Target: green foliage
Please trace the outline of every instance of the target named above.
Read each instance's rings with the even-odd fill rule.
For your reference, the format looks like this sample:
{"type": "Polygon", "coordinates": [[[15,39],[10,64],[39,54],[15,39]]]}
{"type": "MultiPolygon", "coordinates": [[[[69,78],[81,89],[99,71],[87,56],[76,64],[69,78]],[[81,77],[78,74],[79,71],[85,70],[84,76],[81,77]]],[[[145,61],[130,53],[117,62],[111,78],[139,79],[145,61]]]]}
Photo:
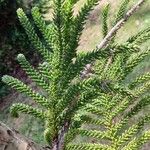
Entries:
{"type": "Polygon", "coordinates": [[[17,111],[18,113],[19,111],[23,112],[27,114],[31,114],[36,117],[44,119],[45,115],[44,117],[44,113],[36,108],[34,108],[30,106],[24,104],[20,104],[18,103],[14,105],[13,104],[10,111],[11,113],[14,117],[18,117],[17,111]]]}
{"type": "Polygon", "coordinates": [[[125,14],[127,10],[128,5],[130,1],[131,0],[122,0],[122,3],[116,16],[114,23],[114,25],[120,20],[122,19],[125,14]]]}
{"type": "MultiPolygon", "coordinates": [[[[16,11],[19,6],[23,8],[23,4],[20,3],[16,0],[3,0],[5,1],[0,1],[0,35],[1,33],[0,42],[0,77],[1,77],[5,74],[15,74],[19,75],[23,73],[19,69],[19,67],[17,63],[16,62],[15,58],[18,53],[18,52],[23,53],[27,56],[25,57],[27,57],[34,54],[35,55],[33,60],[32,61],[33,64],[35,64],[36,54],[35,52],[30,45],[24,30],[20,24],[17,16],[16,11]],[[25,51],[28,49],[30,49],[30,51],[25,51]]],[[[9,91],[8,89],[0,79],[0,97],[2,97],[6,95],[5,93],[8,93],[9,91]]]]}
{"type": "MultiPolygon", "coordinates": [[[[0,19],[1,17],[0,26],[0,31],[1,35],[0,42],[0,77],[5,74],[11,74],[11,75],[15,72],[16,75],[16,71],[19,77],[22,73],[20,70],[18,73],[18,65],[16,62],[15,58],[18,53],[19,52],[23,53],[27,57],[31,55],[35,55],[33,60],[32,61],[32,65],[33,63],[34,65],[37,60],[39,62],[36,57],[36,53],[34,49],[32,48],[26,35],[18,20],[17,16],[16,11],[18,7],[23,7],[29,15],[31,11],[31,7],[35,6],[39,6],[39,10],[42,14],[43,15],[47,13],[51,6],[51,2],[48,0],[32,0],[34,1],[26,0],[0,0],[0,19]],[[30,52],[25,50],[30,49],[30,52]]],[[[9,91],[7,87],[4,83],[0,81],[0,97],[2,97],[6,95],[9,91]]]]}
{"type": "Polygon", "coordinates": [[[107,24],[109,10],[110,9],[110,5],[109,4],[103,9],[102,16],[102,20],[103,18],[102,24],[103,22],[102,26],[103,32],[103,37],[105,37],[107,35],[108,31],[108,22],[107,24]]]}
{"type": "Polygon", "coordinates": [[[51,7],[51,1],[49,0],[35,0],[31,3],[34,3],[31,5],[38,7],[39,8],[41,13],[44,14],[48,12],[48,11],[51,7]]]}
{"type": "Polygon", "coordinates": [[[45,13],[49,13],[47,12],[51,9],[52,3],[51,5],[52,1],[48,0],[31,0],[33,1],[29,0],[15,0],[18,4],[18,5],[24,9],[27,14],[30,14],[31,8],[36,7],[34,6],[38,7],[42,15],[47,14],[45,13]]]}
{"type": "MultiPolygon", "coordinates": [[[[73,7],[76,1],[68,1],[54,0],[53,2],[54,16],[50,28],[48,28],[37,8],[32,8],[32,14],[35,24],[33,25],[25,14],[22,9],[18,9],[17,13],[20,21],[33,45],[43,57],[43,61],[36,69],[32,67],[23,54],[19,54],[17,58],[21,66],[33,81],[45,91],[43,95],[32,89],[32,88],[15,78],[7,75],[3,76],[2,80],[7,84],[30,97],[38,104],[38,108],[23,104],[14,104],[11,108],[11,113],[17,117],[20,112],[31,114],[35,117],[40,118],[45,124],[45,128],[44,135],[51,148],[55,148],[58,150],[94,150],[92,149],[103,150],[126,150],[133,149],[138,150],[145,143],[150,140],[150,130],[143,131],[143,129],[150,120],[150,114],[143,114],[143,116],[138,117],[134,123],[130,123],[136,116],[141,111],[150,104],[148,91],[150,86],[149,76],[149,72],[139,77],[127,85],[123,81],[144,58],[149,55],[149,48],[144,50],[142,49],[141,44],[144,44],[150,38],[150,31],[145,29],[123,43],[119,44],[114,41],[114,36],[111,43],[101,49],[96,49],[91,52],[77,54],[77,48],[82,31],[87,17],[89,13],[97,3],[97,0],[88,0],[86,4],[82,7],[77,16],[73,16],[73,7]],[[93,67],[94,73],[88,78],[81,78],[80,74],[83,70],[86,64],[93,62],[93,67]],[[83,138],[86,137],[89,139],[89,143],[81,142],[75,142],[79,135],[83,138]],[[34,25],[39,28],[45,41],[43,42],[34,29],[34,25]]],[[[109,6],[108,4],[103,11],[103,35],[106,36],[109,30],[107,23],[109,6]]],[[[124,1],[121,6],[114,22],[117,23],[124,15],[129,1],[124,1]]]]}

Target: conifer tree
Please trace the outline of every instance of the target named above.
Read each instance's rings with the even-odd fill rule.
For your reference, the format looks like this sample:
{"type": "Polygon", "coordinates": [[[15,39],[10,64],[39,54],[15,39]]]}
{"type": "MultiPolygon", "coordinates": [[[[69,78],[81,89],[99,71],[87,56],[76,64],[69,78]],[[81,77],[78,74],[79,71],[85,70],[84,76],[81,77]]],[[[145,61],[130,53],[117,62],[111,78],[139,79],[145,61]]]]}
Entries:
{"type": "Polygon", "coordinates": [[[125,43],[118,44],[116,38],[117,32],[129,18],[146,0],[139,0],[131,9],[127,10],[130,0],[123,0],[119,10],[114,20],[112,28],[108,24],[110,5],[108,5],[104,8],[102,13],[103,27],[102,31],[104,39],[99,43],[93,51],[85,53],[77,53],[77,48],[79,44],[79,40],[89,13],[98,2],[98,0],[87,0],[86,4],[82,7],[77,16],[73,16],[73,8],[77,1],[75,0],[53,0],[53,11],[54,15],[51,25],[47,26],[42,17],[37,7],[32,8],[32,14],[35,25],[39,30],[46,41],[43,43],[25,14],[22,9],[18,9],[17,12],[19,19],[33,45],[43,57],[43,62],[36,68],[32,67],[23,54],[19,54],[17,58],[18,62],[32,80],[34,82],[45,91],[46,94],[39,93],[21,81],[13,77],[6,75],[1,79],[6,83],[20,92],[27,95],[40,105],[36,108],[26,104],[18,103],[12,105],[10,110],[13,116],[18,117],[19,113],[31,114],[45,122],[45,126],[44,137],[49,144],[52,150],[140,150],[144,143],[150,141],[150,130],[144,131],[144,126],[150,122],[150,116],[149,112],[137,118],[137,122],[131,123],[131,120],[135,118],[140,111],[145,109],[150,103],[150,99],[148,91],[150,86],[150,73],[146,72],[127,85],[123,82],[127,76],[145,57],[149,55],[149,49],[142,50],[141,45],[150,39],[150,27],[144,29],[128,39],[125,43]],[[91,63],[94,71],[88,78],[81,77],[81,72],[83,72],[86,65],[91,63]],[[79,136],[88,138],[89,142],[85,143],[84,141],[77,142],[76,140],[79,136]]]}

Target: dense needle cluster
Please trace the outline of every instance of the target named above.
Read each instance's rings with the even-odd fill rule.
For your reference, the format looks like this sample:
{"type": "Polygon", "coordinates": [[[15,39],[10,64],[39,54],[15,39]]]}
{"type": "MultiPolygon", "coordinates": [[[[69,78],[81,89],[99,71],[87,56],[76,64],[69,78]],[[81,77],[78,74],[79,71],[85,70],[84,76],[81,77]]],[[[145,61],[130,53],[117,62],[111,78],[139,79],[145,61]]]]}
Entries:
{"type": "MultiPolygon", "coordinates": [[[[87,0],[87,1],[76,16],[73,15],[73,7],[79,1],[75,0],[53,0],[53,19],[50,25],[46,25],[37,7],[32,9],[32,16],[34,21],[34,25],[38,28],[41,33],[44,43],[35,31],[33,25],[25,14],[22,9],[18,9],[17,12],[19,19],[33,45],[43,57],[43,62],[36,68],[30,65],[23,54],[19,54],[17,58],[18,62],[32,80],[34,82],[45,91],[43,95],[32,89],[32,88],[16,78],[6,75],[1,79],[6,83],[20,92],[27,95],[33,99],[40,107],[36,108],[26,104],[19,103],[11,105],[11,113],[17,118],[20,112],[33,115],[45,122],[45,129],[44,134],[45,138],[53,150],[136,150],[140,149],[143,144],[150,140],[150,130],[144,131],[144,126],[150,122],[150,112],[137,118],[135,123],[130,123],[138,113],[150,104],[150,97],[148,93],[150,85],[150,73],[148,72],[138,77],[129,84],[124,84],[124,80],[143,59],[150,54],[148,49],[142,49],[142,44],[150,39],[150,27],[146,28],[130,38],[124,43],[118,44],[115,38],[117,31],[128,19],[132,11],[127,12],[129,0],[123,0],[123,1],[112,25],[112,29],[108,25],[110,5],[107,5],[102,12],[102,30],[104,39],[106,42],[102,44],[104,46],[97,46],[93,51],[85,53],[77,53],[77,49],[80,37],[82,32],[88,15],[94,6],[98,4],[98,0],[87,0]],[[81,74],[86,64],[92,63],[94,72],[87,78],[81,78],[81,74]],[[76,139],[79,135],[84,138],[85,137],[89,139],[86,144],[82,139],[78,143],[76,139]],[[117,30],[113,30],[117,26],[117,30]]],[[[145,0],[140,0],[137,4],[135,11],[145,0]]]]}

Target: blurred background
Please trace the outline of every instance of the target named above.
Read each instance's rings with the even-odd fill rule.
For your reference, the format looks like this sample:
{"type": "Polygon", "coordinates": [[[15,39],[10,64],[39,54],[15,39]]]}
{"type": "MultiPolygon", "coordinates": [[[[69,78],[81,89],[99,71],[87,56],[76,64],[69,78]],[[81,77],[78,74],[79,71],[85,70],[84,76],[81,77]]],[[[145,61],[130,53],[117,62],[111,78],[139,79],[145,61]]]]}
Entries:
{"type": "MultiPolygon", "coordinates": [[[[31,86],[35,89],[37,89],[34,83],[32,83],[18,64],[16,60],[17,53],[23,53],[31,63],[34,67],[41,61],[41,57],[37,53],[30,43],[23,29],[19,23],[16,13],[17,8],[22,7],[32,22],[32,18],[30,14],[31,7],[38,6],[47,24],[51,23],[52,15],[52,5],[51,0],[0,0],[0,78],[5,74],[11,75],[20,79],[31,86]]],[[[37,143],[45,144],[43,138],[42,131],[43,133],[43,125],[39,120],[35,121],[32,117],[26,115],[22,115],[16,119],[12,118],[9,113],[9,108],[12,103],[17,102],[30,103],[31,105],[35,105],[33,101],[32,101],[24,95],[19,94],[19,93],[3,84],[0,79],[0,120],[10,126],[18,130],[23,134],[34,139],[37,143]]],[[[107,3],[111,3],[111,9],[109,23],[110,27],[120,4],[121,0],[101,0],[100,2],[90,14],[88,18],[82,35],[80,40],[80,44],[77,51],[90,51],[94,49],[98,42],[102,39],[101,24],[101,10],[107,3]]],[[[134,14],[121,30],[118,32],[117,37],[118,42],[120,43],[127,40],[130,36],[147,27],[150,26],[150,0],[138,11],[138,12],[134,14]]],[[[150,55],[140,64],[134,70],[128,77],[125,82],[129,82],[134,79],[137,75],[142,74],[146,71],[150,70],[150,55]]],[[[79,0],[74,9],[75,16],[78,12],[78,11],[84,4],[87,0],[79,0]]],[[[142,48],[147,48],[150,44],[149,40],[142,48]]],[[[132,0],[130,4],[131,5],[138,0],[132,0]]]]}

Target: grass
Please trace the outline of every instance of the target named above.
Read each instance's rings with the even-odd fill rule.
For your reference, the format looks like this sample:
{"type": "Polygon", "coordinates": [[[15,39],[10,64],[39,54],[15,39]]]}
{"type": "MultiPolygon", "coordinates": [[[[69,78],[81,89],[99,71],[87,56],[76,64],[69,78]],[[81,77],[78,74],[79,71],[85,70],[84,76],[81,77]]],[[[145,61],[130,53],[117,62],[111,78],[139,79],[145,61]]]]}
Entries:
{"type": "Polygon", "coordinates": [[[10,112],[9,114],[9,109],[13,102],[14,103],[18,102],[27,103],[33,106],[37,105],[29,98],[24,95],[14,92],[11,94],[10,94],[4,99],[5,103],[4,102],[5,107],[0,107],[0,120],[4,123],[8,125],[10,127],[14,128],[20,132],[22,134],[32,139],[36,142],[41,144],[42,145],[46,144],[44,140],[43,132],[44,130],[44,123],[40,120],[29,115],[20,114],[18,119],[11,116],[10,112]]]}
{"type": "MultiPolygon", "coordinates": [[[[111,3],[111,8],[112,8],[110,13],[109,16],[111,18],[109,24],[111,25],[112,22],[114,17],[114,13],[115,13],[118,7],[120,0],[108,0],[103,0],[90,14],[86,23],[85,28],[81,37],[80,44],[78,48],[79,51],[89,51],[93,50],[98,43],[102,38],[101,27],[101,19],[100,17],[103,6],[107,3],[111,3]]],[[[41,120],[35,121],[35,119],[29,116],[27,116],[21,115],[21,117],[17,119],[12,118],[9,113],[9,108],[10,104],[4,109],[6,110],[0,112],[0,120],[1,120],[12,127],[14,127],[20,131],[22,133],[27,136],[32,138],[33,139],[37,142],[39,142],[45,144],[43,138],[42,131],[43,133],[43,124],[39,121],[41,120]]],[[[118,33],[117,35],[117,39],[120,43],[127,39],[129,36],[133,35],[140,30],[141,30],[150,25],[150,3],[147,2],[135,15],[130,18],[130,19],[125,25],[118,33]]],[[[126,81],[127,82],[129,82],[138,75],[144,72],[149,70],[150,72],[150,57],[147,57],[141,64],[137,66],[133,72],[129,75],[126,81]]],[[[25,97],[19,96],[21,95],[16,96],[12,96],[7,99],[5,99],[6,101],[9,99],[14,99],[14,101],[21,101],[26,102],[30,101],[25,97]]],[[[75,16],[78,12],[78,11],[85,2],[85,0],[80,0],[76,5],[74,9],[75,11],[75,16]]],[[[49,14],[46,14],[45,16],[47,20],[51,18],[52,14],[50,9],[49,14]]],[[[148,47],[149,41],[145,46],[144,48],[148,47]]],[[[136,2],[137,0],[133,1],[136,2]]]]}

